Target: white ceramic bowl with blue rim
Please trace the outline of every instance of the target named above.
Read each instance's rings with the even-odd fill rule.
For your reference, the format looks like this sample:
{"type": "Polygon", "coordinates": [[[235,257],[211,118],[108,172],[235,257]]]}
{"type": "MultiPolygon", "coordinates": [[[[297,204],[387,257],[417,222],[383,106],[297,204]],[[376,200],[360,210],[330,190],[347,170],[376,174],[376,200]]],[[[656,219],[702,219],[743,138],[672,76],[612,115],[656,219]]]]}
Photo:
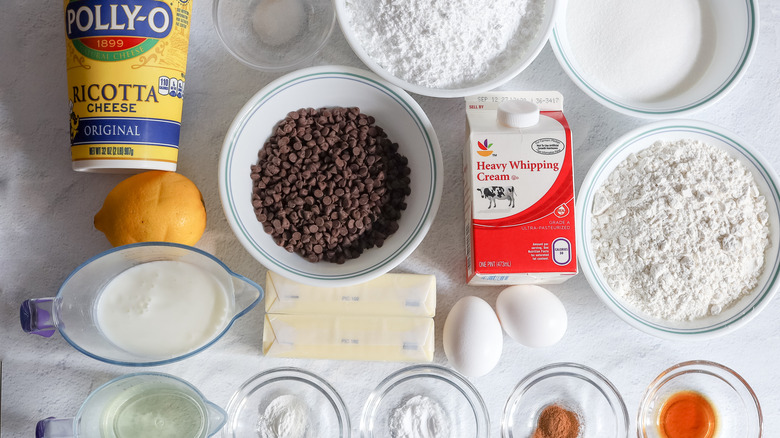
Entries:
{"type": "Polygon", "coordinates": [[[615,314],[635,328],[658,337],[668,339],[707,339],[733,332],[759,314],[769,303],[780,285],[778,278],[780,271],[780,197],[778,190],[780,180],[777,174],[760,154],[751,146],[731,132],[712,124],[690,120],[668,120],[649,124],[629,132],[610,145],[598,158],[586,176],[581,187],[576,207],[578,259],[587,280],[596,294],[615,314]],[[755,289],[719,314],[689,321],[672,321],[655,318],[631,307],[612,291],[594,258],[591,228],[591,213],[595,194],[614,169],[630,154],[639,152],[657,141],[676,141],[682,139],[698,140],[723,150],[746,166],[752,173],[759,189],[766,199],[769,216],[770,244],[765,254],[764,270],[755,289]]]}
{"type": "MultiPolygon", "coordinates": [[[[437,88],[420,85],[395,76],[373,59],[364,48],[350,21],[350,14],[347,4],[347,0],[334,0],[333,4],[335,9],[338,22],[344,36],[351,48],[366,66],[387,81],[410,92],[431,97],[452,98],[469,96],[482,93],[496,88],[508,82],[527,68],[537,57],[550,38],[558,14],[560,0],[545,0],[544,9],[544,15],[538,31],[525,50],[507,69],[485,76],[481,81],[464,85],[444,88],[437,88]]],[[[464,29],[463,32],[479,32],[479,29],[464,29]]]]}
{"type": "Polygon", "coordinates": [[[687,115],[712,105],[732,90],[743,76],[754,55],[757,45],[759,25],[759,16],[757,0],[732,0],[702,3],[702,19],[707,18],[715,35],[705,37],[704,43],[712,43],[711,59],[697,80],[656,99],[629,99],[619,95],[585,72],[572,51],[566,25],[567,16],[565,4],[561,7],[550,42],[554,53],[563,69],[577,86],[589,96],[606,107],[627,115],[638,117],[659,119],[687,115]]]}
{"type": "Polygon", "coordinates": [[[368,281],[389,271],[410,255],[424,238],[433,221],[439,205],[443,186],[442,157],[437,137],[429,120],[422,109],[407,93],[365,70],[340,66],[321,66],[296,71],[275,80],[260,91],[241,109],[227,132],[220,158],[219,171],[220,196],[228,222],[241,243],[249,253],[269,269],[295,281],[316,286],[345,286],[368,281]],[[376,125],[383,127],[390,140],[399,144],[399,152],[408,158],[411,175],[411,194],[406,198],[407,208],[402,214],[398,231],[386,239],[382,247],[365,250],[359,257],[340,264],[325,262],[311,263],[299,255],[276,245],[257,219],[251,202],[252,194],[251,165],[257,164],[257,154],[271,134],[273,127],[291,111],[309,107],[315,108],[336,106],[357,108],[376,119],[376,125]]]}

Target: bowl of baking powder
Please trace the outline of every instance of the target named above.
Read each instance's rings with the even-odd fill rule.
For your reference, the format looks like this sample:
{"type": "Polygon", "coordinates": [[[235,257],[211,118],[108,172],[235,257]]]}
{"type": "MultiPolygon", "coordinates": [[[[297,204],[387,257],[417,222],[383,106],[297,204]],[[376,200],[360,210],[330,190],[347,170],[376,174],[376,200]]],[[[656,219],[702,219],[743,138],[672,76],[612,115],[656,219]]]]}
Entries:
{"type": "Polygon", "coordinates": [[[381,0],[374,2],[355,0],[335,0],[334,4],[338,21],[346,40],[357,55],[371,70],[386,80],[408,91],[426,96],[450,98],[477,94],[498,87],[516,76],[531,64],[549,39],[558,9],[558,0],[441,0],[433,2],[421,2],[413,0],[381,0]]]}
{"type": "Polygon", "coordinates": [[[576,213],[579,228],[577,234],[578,258],[586,278],[599,298],[622,319],[639,330],[666,339],[693,339],[710,338],[732,332],[747,323],[765,308],[778,289],[780,270],[780,202],[778,176],[755,149],[734,134],[712,124],[690,120],[670,120],[653,123],[629,132],[610,145],[594,163],[581,186],[576,213]]]}
{"type": "Polygon", "coordinates": [[[403,368],[385,378],[370,394],[363,408],[360,423],[360,436],[364,438],[425,436],[431,438],[449,438],[457,436],[480,438],[487,438],[490,432],[489,415],[484,401],[476,388],[461,374],[436,364],[422,364],[403,368]]]}
{"type": "Polygon", "coordinates": [[[558,16],[551,40],[551,46],[562,67],[579,88],[604,106],[628,115],[647,118],[664,118],[692,113],[712,105],[735,87],[746,71],[756,49],[759,25],[758,6],[756,0],[740,0],[724,2],[709,2],[670,0],[579,0],[568,3],[558,16]]]}

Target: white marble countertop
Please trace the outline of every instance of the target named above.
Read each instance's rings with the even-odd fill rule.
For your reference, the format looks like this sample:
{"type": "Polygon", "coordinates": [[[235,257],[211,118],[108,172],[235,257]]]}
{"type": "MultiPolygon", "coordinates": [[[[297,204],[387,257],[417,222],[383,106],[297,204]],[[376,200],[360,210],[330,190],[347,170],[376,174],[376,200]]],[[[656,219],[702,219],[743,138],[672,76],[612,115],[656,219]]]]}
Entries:
{"type": "MultiPolygon", "coordinates": [[[[2,364],[2,437],[31,436],[37,420],[50,416],[71,417],[91,390],[114,377],[139,370],[102,364],[79,353],[57,335],[49,339],[25,334],[18,324],[18,306],[26,298],[53,296],[68,274],[84,260],[111,247],[103,235],[94,229],[92,219],[108,192],[124,176],[77,173],[71,170],[68,140],[64,38],[62,31],[62,3],[8,0],[0,17],[0,152],[4,164],[0,170],[0,353],[2,364]]],[[[561,343],[546,349],[527,349],[506,337],[503,355],[497,368],[488,375],[471,380],[486,401],[491,419],[491,436],[499,436],[500,417],[509,394],[522,377],[542,365],[563,361],[583,363],[605,374],[620,391],[628,409],[633,437],[636,413],[644,388],[664,369],[684,360],[701,359],[716,361],[737,371],[752,385],[763,407],[766,437],[780,437],[780,381],[775,370],[780,360],[780,300],[775,299],[756,319],[734,333],[710,341],[680,342],[661,340],[631,328],[604,307],[581,274],[561,285],[548,286],[563,302],[569,314],[569,329],[561,343]]],[[[210,1],[196,0],[194,9],[178,171],[193,180],[203,192],[209,217],[207,231],[197,246],[216,255],[235,271],[263,284],[265,269],[240,246],[226,222],[218,197],[217,164],[223,138],[235,114],[254,93],[281,74],[253,71],[232,58],[222,46],[213,27],[210,1]]],[[[345,400],[356,435],[362,408],[369,393],[383,378],[407,364],[274,359],[261,357],[262,311],[260,306],[238,321],[222,340],[203,353],[178,363],[154,368],[189,380],[212,401],[224,407],[235,390],[257,372],[280,366],[299,366],[326,378],[345,400]]],[[[439,291],[435,363],[447,364],[441,342],[441,329],[450,307],[463,295],[478,295],[493,305],[500,288],[465,286],[461,149],[464,138],[464,100],[415,96],[437,130],[445,161],[445,190],[436,220],[423,243],[395,272],[435,273],[439,291]]],[[[752,143],[780,171],[780,122],[780,4],[771,0],[760,0],[761,23],[757,54],[743,79],[731,93],[714,106],[691,117],[724,126],[752,143]]],[[[607,110],[583,94],[562,71],[548,45],[528,69],[501,88],[509,90],[558,90],[565,96],[565,112],[574,134],[575,183],[578,187],[595,158],[618,136],[648,122],[607,110]]],[[[336,27],[326,47],[309,65],[338,64],[363,67],[336,27]]]]}

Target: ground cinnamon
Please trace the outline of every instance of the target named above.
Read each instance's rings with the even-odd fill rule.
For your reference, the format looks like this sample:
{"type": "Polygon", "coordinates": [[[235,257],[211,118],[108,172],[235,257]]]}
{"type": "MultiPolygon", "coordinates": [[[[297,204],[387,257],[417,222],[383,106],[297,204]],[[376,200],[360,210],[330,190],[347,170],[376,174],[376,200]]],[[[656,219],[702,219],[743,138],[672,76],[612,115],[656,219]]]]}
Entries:
{"type": "Polygon", "coordinates": [[[580,421],[577,414],[556,404],[552,404],[544,408],[539,416],[536,430],[531,438],[578,438],[580,430],[580,421]]]}

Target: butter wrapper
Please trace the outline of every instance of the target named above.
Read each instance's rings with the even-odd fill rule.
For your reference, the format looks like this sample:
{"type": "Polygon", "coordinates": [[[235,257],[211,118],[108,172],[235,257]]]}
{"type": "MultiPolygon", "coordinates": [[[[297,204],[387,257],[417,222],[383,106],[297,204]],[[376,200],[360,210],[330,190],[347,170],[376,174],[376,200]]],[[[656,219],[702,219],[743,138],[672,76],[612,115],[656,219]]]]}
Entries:
{"type": "Polygon", "coordinates": [[[265,313],[284,314],[308,314],[405,316],[434,317],[436,302],[436,281],[434,275],[403,274],[386,274],[365,283],[346,287],[315,287],[301,284],[268,270],[266,278],[265,313]]]}
{"type": "Polygon", "coordinates": [[[325,315],[295,315],[267,314],[264,321],[263,344],[263,355],[271,357],[410,362],[432,362],[434,351],[434,322],[432,318],[424,317],[329,316],[325,315]]]}

